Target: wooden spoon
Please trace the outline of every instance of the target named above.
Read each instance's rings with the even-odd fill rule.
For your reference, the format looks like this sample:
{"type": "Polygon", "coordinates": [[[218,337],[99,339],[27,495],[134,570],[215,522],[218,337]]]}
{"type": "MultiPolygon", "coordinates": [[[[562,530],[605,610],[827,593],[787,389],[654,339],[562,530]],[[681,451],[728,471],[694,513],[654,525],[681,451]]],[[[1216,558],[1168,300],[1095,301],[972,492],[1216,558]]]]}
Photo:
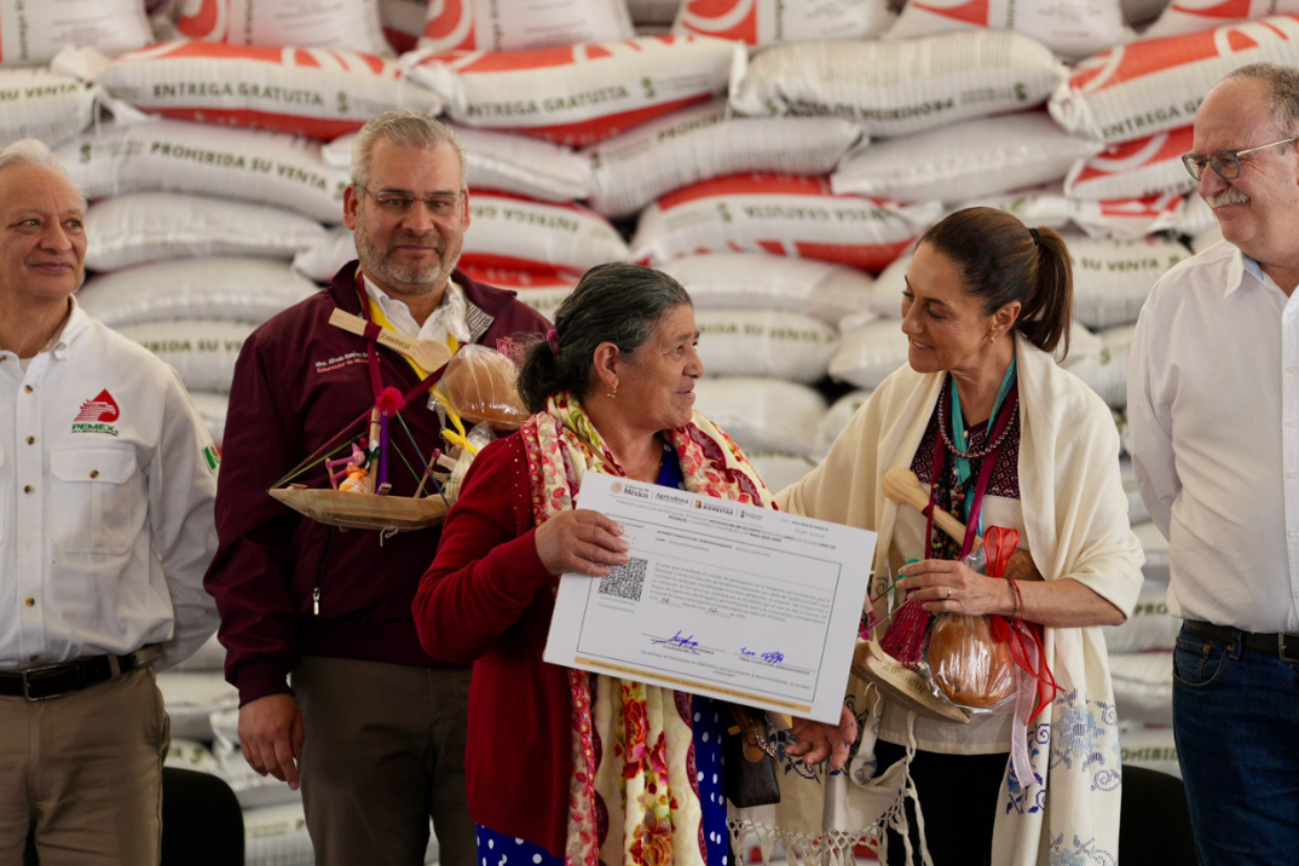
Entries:
{"type": "MultiPolygon", "coordinates": [[[[883,481],[883,487],[887,497],[897,503],[911,506],[922,513],[929,504],[929,493],[913,472],[904,467],[894,467],[886,472],[883,481]]],[[[966,526],[950,514],[936,507],[933,512],[934,523],[944,532],[958,542],[964,543],[966,526]]],[[[983,539],[976,535],[971,550],[977,550],[983,545],[983,539]]]]}
{"type": "MultiPolygon", "coordinates": [[[[381,328],[375,340],[379,344],[392,349],[409,358],[425,371],[431,373],[440,369],[450,361],[452,354],[448,346],[435,340],[410,338],[386,328],[381,328]]],[[[337,308],[331,313],[329,324],[355,334],[364,336],[369,323],[364,319],[337,308]]]]}

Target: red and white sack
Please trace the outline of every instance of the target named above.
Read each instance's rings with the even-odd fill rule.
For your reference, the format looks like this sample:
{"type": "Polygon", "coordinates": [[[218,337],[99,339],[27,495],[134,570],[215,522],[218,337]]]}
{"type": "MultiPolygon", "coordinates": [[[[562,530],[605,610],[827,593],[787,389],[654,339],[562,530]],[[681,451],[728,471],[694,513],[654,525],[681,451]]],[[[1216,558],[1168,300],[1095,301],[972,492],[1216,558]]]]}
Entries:
{"type": "Polygon", "coordinates": [[[867,310],[874,281],[867,273],[845,266],[821,261],[747,253],[719,253],[710,255],[688,256],[664,262],[659,269],[681,282],[691,296],[695,309],[765,309],[804,313],[835,325],[843,317],[867,310]]]}
{"type": "Polygon", "coordinates": [[[215,320],[183,320],[154,322],[115,328],[125,337],[144,346],[161,360],[175,368],[186,388],[192,391],[229,393],[235,364],[244,342],[257,326],[250,323],[215,320]]]}
{"type": "Polygon", "coordinates": [[[881,203],[860,196],[834,196],[827,178],[755,174],[714,179],[668,194],[643,212],[631,246],[631,258],[658,266],[680,256],[726,252],[755,252],[836,262],[876,273],[898,256],[922,229],[936,220],[941,208],[935,203],[909,206],[881,203]]]}
{"type": "Polygon", "coordinates": [[[1053,92],[1049,104],[1052,115],[1070,132],[1108,142],[1126,141],[1190,125],[1201,101],[1229,72],[1253,62],[1273,62],[1291,66],[1299,62],[1299,16],[1279,16],[1220,27],[1214,30],[1163,39],[1144,39],[1088,57],[1074,68],[1071,78],[1053,92]]]}
{"type": "Polygon", "coordinates": [[[1172,694],[1173,690],[1172,647],[1167,652],[1150,652],[1127,654],[1110,654],[1109,664],[1118,721],[1155,725],[1172,725],[1172,694]]]}
{"type": "Polygon", "coordinates": [[[1299,0],[1174,0],[1142,35],[1143,39],[1161,38],[1214,29],[1219,26],[1281,14],[1299,14],[1299,0]]]}
{"type": "Polygon", "coordinates": [[[78,291],[78,302],[88,314],[113,328],[174,321],[216,319],[259,325],[278,313],[316,293],[317,287],[309,281],[293,273],[287,263],[265,259],[224,257],[165,261],[141,265],[92,278],[78,291]]]}
{"type": "Polygon", "coordinates": [[[1120,0],[1053,0],[1049,2],[1017,2],[1013,0],[928,0],[906,4],[895,26],[884,35],[886,39],[908,39],[943,33],[976,29],[1010,30],[1027,36],[1045,45],[1066,59],[1077,59],[1134,38],[1134,34],[1124,23],[1120,0]]]}
{"type": "MultiPolygon", "coordinates": [[[[1175,229],[1179,234],[1195,236],[1199,236],[1211,231],[1217,231],[1218,238],[1221,239],[1220,225],[1212,209],[1197,192],[1185,196],[1178,214],[1175,229]]],[[[1197,253],[1200,250],[1193,246],[1197,253]]]]}
{"type": "Polygon", "coordinates": [[[733,115],[723,97],[704,104],[687,107],[586,149],[594,177],[590,206],[611,218],[630,216],[666,193],[706,179],[750,171],[822,176],[833,171],[840,158],[863,136],[856,124],[837,118],[752,118],[733,115]]]}
{"type": "Polygon", "coordinates": [[[0,148],[24,138],[34,138],[55,146],[83,131],[90,125],[94,116],[95,96],[91,88],[77,79],[45,69],[0,69],[0,148]]]}
{"type": "Polygon", "coordinates": [[[1141,308],[1155,282],[1171,267],[1191,255],[1181,243],[1158,237],[1127,241],[1119,240],[1102,240],[1077,236],[1066,236],[1072,265],[1073,285],[1073,320],[1092,329],[1105,329],[1136,322],[1141,308]]]}
{"type": "Polygon", "coordinates": [[[408,71],[412,80],[438,93],[447,102],[446,112],[457,122],[467,126],[517,131],[576,147],[587,146],[725,90],[731,65],[745,50],[736,43],[702,37],[658,37],[517,52],[461,52],[437,55],[413,63],[408,71]]]}
{"type": "Polygon", "coordinates": [[[1070,200],[1074,208],[1071,220],[1093,239],[1134,240],[1174,228],[1179,220],[1183,205],[1183,197],[1173,192],[1136,199],[1114,199],[1099,201],[1070,200]]]}
{"type": "Polygon", "coordinates": [[[977,197],[952,206],[953,211],[976,206],[993,207],[1015,215],[1027,226],[1040,227],[1045,226],[1059,230],[1065,228],[1070,222],[1076,209],[1076,203],[1072,202],[1065,196],[1062,184],[1057,183],[1011,190],[1000,194],[977,197]]]}
{"type": "Polygon", "coordinates": [[[431,0],[428,5],[425,27],[418,43],[419,48],[437,52],[467,50],[500,51],[517,51],[633,38],[634,30],[625,0],[476,0],[431,0]]]}
{"type": "Polygon", "coordinates": [[[350,173],[325,165],[316,142],[277,133],[231,129],[177,121],[155,120],[133,124],[113,123],[69,141],[56,151],[69,175],[86,196],[93,199],[144,191],[171,191],[253,202],[289,209],[326,224],[342,221],[342,195],[350,173]]]}
{"type": "Polygon", "coordinates": [[[423,34],[429,5],[428,0],[379,0],[379,13],[383,33],[389,45],[398,53],[404,53],[415,49],[419,38],[423,34]]]}
{"type": "Polygon", "coordinates": [[[1099,144],[1068,135],[1043,110],[970,120],[855,148],[842,160],[831,179],[833,191],[885,198],[897,201],[940,201],[949,202],[1062,180],[1076,161],[1099,152],[1099,144]]]}
{"type": "MultiPolygon", "coordinates": [[[[465,148],[466,180],[471,192],[480,188],[516,194],[545,201],[569,201],[588,198],[592,185],[590,162],[569,148],[522,135],[459,127],[456,132],[465,148]]],[[[327,163],[350,170],[352,149],[355,134],[339,137],[325,146],[322,152],[327,163]]]]}
{"type": "Polygon", "coordinates": [[[817,428],[816,437],[820,456],[826,454],[834,442],[847,426],[852,417],[869,399],[873,391],[855,390],[837,399],[829,408],[817,428]]]}
{"type": "Polygon", "coordinates": [[[1181,619],[1170,615],[1166,604],[1167,585],[1145,582],[1131,614],[1122,625],[1101,628],[1110,654],[1143,652],[1150,650],[1170,650],[1174,648],[1181,625],[1181,619]]]}
{"type": "Polygon", "coordinates": [[[700,335],[698,351],[709,377],[751,376],[770,377],[811,384],[826,376],[828,363],[838,343],[836,328],[809,316],[774,310],[697,310],[695,316],[700,335]]]}
{"type": "Polygon", "coordinates": [[[731,104],[739,113],[751,115],[833,116],[855,121],[873,138],[914,133],[976,117],[1031,108],[1041,104],[1066,76],[1065,67],[1043,45],[1018,34],[985,29],[896,42],[824,42],[777,46],[759,53],[750,61],[736,63],[730,89],[731,104]]]}
{"type": "Polygon", "coordinates": [[[465,233],[462,260],[468,265],[509,269],[551,271],[559,269],[582,272],[598,264],[628,260],[628,247],[614,227],[601,216],[580,205],[538,202],[502,193],[481,191],[470,194],[469,207],[471,222],[465,233]]]}
{"type": "Polygon", "coordinates": [[[390,50],[382,32],[378,0],[348,0],[344,2],[299,2],[280,0],[184,0],[172,32],[162,27],[159,35],[165,39],[181,39],[245,46],[293,46],[332,48],[375,54],[386,54],[390,50]]]}
{"type": "Polygon", "coordinates": [[[88,62],[94,80],[117,98],[142,111],[172,118],[290,133],[327,141],[360,128],[373,116],[394,108],[405,107],[437,115],[442,102],[435,94],[405,79],[397,62],[376,56],[332,49],[227,45],[196,42],[170,42],[122,55],[96,71],[88,62]]]}
{"type": "Polygon", "coordinates": [[[1121,765],[1125,767],[1131,766],[1140,767],[1182,778],[1181,768],[1178,756],[1173,728],[1165,726],[1143,726],[1124,727],[1120,733],[1121,765]]]}
{"type": "Polygon", "coordinates": [[[1146,25],[1155,21],[1172,0],[1122,0],[1122,6],[1125,19],[1130,26],[1136,27],[1142,25],[1146,25]]]}
{"type": "Polygon", "coordinates": [[[47,63],[64,48],[69,46],[92,47],[105,54],[112,55],[139,48],[153,42],[153,34],[141,0],[0,0],[0,66],[34,66],[47,63]]]}
{"type": "Polygon", "coordinates": [[[1070,170],[1064,186],[1066,194],[1075,199],[1100,200],[1140,198],[1167,193],[1185,194],[1196,188],[1196,182],[1185,169],[1180,157],[1192,149],[1193,127],[1187,126],[1132,141],[1111,145],[1099,154],[1079,160],[1070,170]]]}
{"type": "MultiPolygon", "coordinates": [[[[739,377],[714,378],[710,376],[695,383],[695,409],[725,430],[745,452],[764,451],[810,456],[816,453],[816,443],[812,431],[816,430],[827,410],[825,398],[814,388],[794,382],[771,378],[739,377]]],[[[703,339],[699,349],[704,350],[703,339]]]]}
{"type": "Polygon", "coordinates": [[[576,285],[580,278],[580,274],[562,271],[549,272],[477,267],[471,264],[462,263],[460,268],[470,278],[478,282],[516,292],[518,300],[535,309],[549,320],[553,321],[558,308],[576,285]]]}
{"type": "Polygon", "coordinates": [[[683,0],[674,23],[674,32],[687,32],[740,41],[750,45],[761,46],[806,41],[848,39],[858,40],[876,38],[892,26],[896,18],[887,0],[800,0],[792,3],[785,0],[683,0]]]}
{"type": "Polygon", "coordinates": [[[247,256],[291,260],[298,250],[318,244],[327,232],[317,221],[283,209],[223,199],[172,193],[137,193],[98,200],[88,208],[85,219],[87,239],[86,266],[95,271],[110,271],[146,262],[169,259],[223,256],[247,256]]]}
{"type": "Polygon", "coordinates": [[[1090,356],[1079,363],[1070,366],[1070,371],[1081,379],[1113,409],[1125,409],[1127,401],[1127,387],[1130,352],[1135,325],[1126,325],[1101,331],[1098,335],[1101,339],[1102,349],[1098,355],[1090,356]]]}

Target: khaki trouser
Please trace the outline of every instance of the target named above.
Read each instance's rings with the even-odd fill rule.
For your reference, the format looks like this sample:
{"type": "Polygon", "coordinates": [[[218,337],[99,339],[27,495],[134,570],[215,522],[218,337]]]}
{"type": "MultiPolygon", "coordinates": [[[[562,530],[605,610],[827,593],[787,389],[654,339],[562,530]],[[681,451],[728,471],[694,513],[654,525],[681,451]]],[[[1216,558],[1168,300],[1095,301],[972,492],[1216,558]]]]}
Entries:
{"type": "Polygon", "coordinates": [[[476,859],[475,828],[467,809],[464,771],[470,670],[423,668],[312,656],[301,658],[292,676],[292,685],[304,718],[305,734],[300,769],[308,829],[319,866],[353,866],[364,863],[404,866],[423,865],[431,816],[442,866],[474,866],[476,859]]]}
{"type": "Polygon", "coordinates": [[[19,697],[0,697],[0,864],[21,864],[30,834],[41,866],[156,866],[160,859],[162,767],[170,739],[170,728],[152,668],[148,666],[78,692],[34,703],[19,697]]]}

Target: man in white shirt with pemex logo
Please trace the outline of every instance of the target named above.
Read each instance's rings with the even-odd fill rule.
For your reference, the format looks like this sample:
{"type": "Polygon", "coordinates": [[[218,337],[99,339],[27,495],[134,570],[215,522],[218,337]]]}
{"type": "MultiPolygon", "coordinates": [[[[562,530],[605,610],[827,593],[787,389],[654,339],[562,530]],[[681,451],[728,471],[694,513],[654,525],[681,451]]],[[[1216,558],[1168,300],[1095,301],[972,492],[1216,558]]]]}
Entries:
{"type": "Polygon", "coordinates": [[[30,837],[40,864],[157,864],[160,856],[161,769],[171,735],[153,672],[194,652],[216,630],[216,605],[203,589],[202,576],[216,548],[214,517],[216,452],[176,373],[147,351],[88,317],[71,297],[84,278],[84,202],[45,144],[26,139],[0,151],[0,781],[0,863],[21,863],[30,837]]]}

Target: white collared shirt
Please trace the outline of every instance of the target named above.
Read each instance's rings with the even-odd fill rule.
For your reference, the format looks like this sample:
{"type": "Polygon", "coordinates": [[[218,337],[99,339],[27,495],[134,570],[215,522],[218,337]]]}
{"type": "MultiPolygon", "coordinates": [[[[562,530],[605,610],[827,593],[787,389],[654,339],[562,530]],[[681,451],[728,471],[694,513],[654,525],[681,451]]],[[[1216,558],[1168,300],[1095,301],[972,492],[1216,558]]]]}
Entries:
{"type": "Polygon", "coordinates": [[[366,277],[364,284],[367,294],[380,308],[389,321],[398,332],[408,337],[446,342],[449,334],[462,343],[471,342],[471,337],[466,318],[467,306],[463,290],[453,281],[449,280],[441,303],[426,320],[422,326],[417,323],[405,303],[390,296],[371,279],[366,277]]]}
{"type": "Polygon", "coordinates": [[[1299,291],[1288,297],[1258,265],[1225,240],[1178,265],[1160,279],[1142,310],[1131,351],[1128,412],[1134,467],[1148,512],[1170,542],[1171,576],[1167,607],[1174,615],[1257,632],[1299,632],[1299,291]]]}
{"type": "Polygon", "coordinates": [[[162,644],[161,668],[189,656],[214,632],[218,620],[214,603],[203,587],[203,575],[217,547],[213,512],[216,457],[210,438],[175,371],[144,349],[88,317],[75,303],[57,344],[32,358],[25,372],[14,352],[0,352],[0,671],[57,663],[80,657],[129,653],[149,644],[162,644]]]}

